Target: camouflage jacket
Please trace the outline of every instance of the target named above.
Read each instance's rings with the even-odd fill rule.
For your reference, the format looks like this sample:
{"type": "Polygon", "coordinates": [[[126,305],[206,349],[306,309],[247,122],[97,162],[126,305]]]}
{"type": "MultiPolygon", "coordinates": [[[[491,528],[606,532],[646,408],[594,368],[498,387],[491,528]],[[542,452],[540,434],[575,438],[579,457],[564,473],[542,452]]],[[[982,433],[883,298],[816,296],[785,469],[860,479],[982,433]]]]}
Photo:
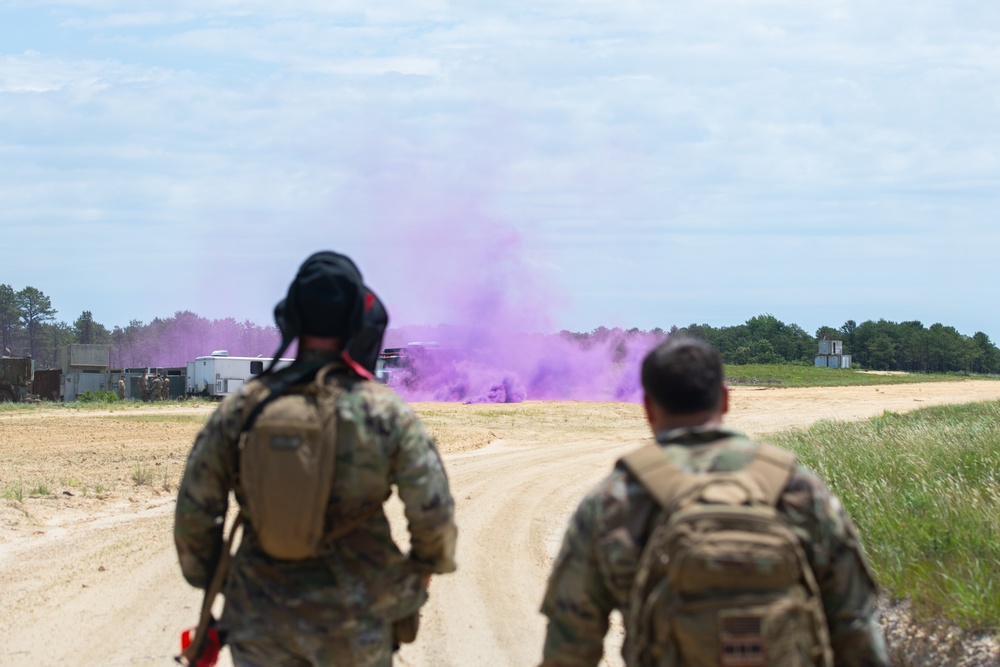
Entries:
{"type": "MultiPolygon", "coordinates": [[[[587,494],[572,517],[549,580],[541,611],[549,618],[542,667],[595,667],[601,660],[609,613],[616,608],[626,613],[629,596],[644,545],[662,510],[637,480],[618,463],[614,471],[587,494]]],[[[854,527],[837,498],[808,470],[799,465],[777,505],[801,540],[820,586],[837,667],[881,667],[890,665],[885,643],[873,612],[875,587],[854,527]]],[[[757,447],[742,435],[727,429],[678,429],[657,435],[657,440],[676,464],[690,472],[742,470],[757,447]]]]}
{"type": "MultiPolygon", "coordinates": [[[[389,621],[412,614],[427,597],[420,580],[425,575],[455,571],[455,542],[454,505],[443,465],[433,440],[414,413],[394,391],[378,383],[357,378],[346,369],[334,375],[345,391],[337,403],[341,424],[331,506],[334,516],[354,517],[374,510],[359,528],[336,541],[320,558],[287,562],[269,557],[257,544],[249,521],[244,521],[244,536],[233,560],[225,589],[226,607],[221,626],[233,635],[282,632],[290,630],[325,633],[350,626],[351,620],[362,617],[389,621]],[[405,557],[392,539],[389,524],[381,507],[394,486],[405,507],[411,548],[405,557]]],[[[175,516],[174,537],[182,573],[190,585],[206,588],[222,546],[222,523],[227,511],[230,490],[240,500],[238,449],[245,396],[241,393],[226,398],[197,435],[179,490],[175,516]]],[[[315,370],[336,358],[320,353],[308,353],[275,375],[315,370]]]]}

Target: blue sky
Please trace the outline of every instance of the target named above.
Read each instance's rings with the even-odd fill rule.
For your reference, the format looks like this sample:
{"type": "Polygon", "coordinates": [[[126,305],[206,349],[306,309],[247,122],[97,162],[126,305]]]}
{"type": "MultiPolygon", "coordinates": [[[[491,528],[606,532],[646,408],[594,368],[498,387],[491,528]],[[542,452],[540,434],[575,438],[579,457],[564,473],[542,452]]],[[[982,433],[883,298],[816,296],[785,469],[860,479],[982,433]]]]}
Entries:
{"type": "Polygon", "coordinates": [[[0,283],[38,287],[51,298],[60,320],[71,322],[85,309],[108,328],[181,311],[266,323],[301,260],[315,249],[336,249],[354,257],[398,324],[460,323],[472,292],[506,310],[523,305],[534,328],[585,330],[606,326],[732,325],[764,312],[807,329],[877,318],[942,323],[1000,340],[1000,311],[995,307],[1000,197],[1000,4],[976,2],[586,1],[455,3],[435,0],[169,3],[105,0],[0,2],[0,283]]]}

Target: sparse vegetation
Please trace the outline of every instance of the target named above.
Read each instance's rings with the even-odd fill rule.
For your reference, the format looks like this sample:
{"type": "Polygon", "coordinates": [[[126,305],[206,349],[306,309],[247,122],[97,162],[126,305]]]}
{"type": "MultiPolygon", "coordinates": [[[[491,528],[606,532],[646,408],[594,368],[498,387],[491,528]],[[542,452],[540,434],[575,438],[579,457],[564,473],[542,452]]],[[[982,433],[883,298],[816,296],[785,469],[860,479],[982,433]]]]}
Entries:
{"type": "Polygon", "coordinates": [[[14,500],[22,503],[24,494],[23,483],[19,480],[7,482],[3,492],[3,497],[8,500],[14,500]]]}
{"type": "Polygon", "coordinates": [[[13,402],[2,401],[0,404],[0,414],[4,413],[25,411],[33,408],[33,404],[29,403],[13,402]]]}
{"type": "Polygon", "coordinates": [[[137,462],[133,465],[131,479],[136,486],[144,486],[151,485],[154,477],[153,471],[151,467],[142,462],[137,462]]]}
{"type": "Polygon", "coordinates": [[[824,421],[806,429],[779,433],[769,439],[798,453],[803,463],[817,472],[840,497],[859,528],[879,582],[891,597],[911,599],[917,615],[927,618],[940,615],[967,629],[1000,630],[1000,580],[995,576],[1000,557],[1000,401],[966,405],[933,407],[902,415],[889,412],[868,421],[857,423],[824,421]]]}
{"type": "Polygon", "coordinates": [[[210,415],[207,411],[205,415],[200,415],[159,413],[150,413],[130,415],[117,414],[106,418],[112,420],[126,422],[155,423],[191,423],[200,424],[205,422],[210,415]]]}
{"type": "Polygon", "coordinates": [[[162,471],[162,480],[161,487],[163,491],[168,492],[172,490],[173,486],[168,469],[164,468],[162,471]]]}
{"type": "Polygon", "coordinates": [[[117,403],[121,401],[115,392],[107,390],[86,390],[77,396],[77,402],[84,403],[98,403],[102,404],[117,403]]]}
{"type": "Polygon", "coordinates": [[[29,495],[34,496],[45,496],[50,495],[50,491],[47,485],[43,481],[30,490],[29,495]]]}

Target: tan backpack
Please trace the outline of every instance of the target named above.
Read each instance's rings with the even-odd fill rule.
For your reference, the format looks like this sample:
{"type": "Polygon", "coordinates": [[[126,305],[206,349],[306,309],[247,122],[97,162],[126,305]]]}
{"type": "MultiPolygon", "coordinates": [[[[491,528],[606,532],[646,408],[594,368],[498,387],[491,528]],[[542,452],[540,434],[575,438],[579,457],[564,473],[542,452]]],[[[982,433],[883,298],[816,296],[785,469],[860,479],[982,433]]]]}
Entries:
{"type": "Polygon", "coordinates": [[[818,586],[800,541],[775,507],[797,463],[794,455],[771,445],[761,445],[748,465],[738,472],[687,473],[675,465],[658,444],[650,444],[621,459],[664,510],[643,552],[632,591],[626,625],[625,663],[630,667],[833,667],[833,654],[818,586]]]}
{"type": "Polygon", "coordinates": [[[244,408],[244,430],[239,443],[239,465],[245,517],[250,523],[263,550],[272,557],[288,560],[298,560],[320,556],[325,540],[324,531],[332,490],[338,442],[337,399],[343,393],[338,383],[325,381],[327,374],[338,365],[333,364],[323,367],[311,382],[279,388],[261,381],[247,384],[245,391],[247,398],[244,408]]]}

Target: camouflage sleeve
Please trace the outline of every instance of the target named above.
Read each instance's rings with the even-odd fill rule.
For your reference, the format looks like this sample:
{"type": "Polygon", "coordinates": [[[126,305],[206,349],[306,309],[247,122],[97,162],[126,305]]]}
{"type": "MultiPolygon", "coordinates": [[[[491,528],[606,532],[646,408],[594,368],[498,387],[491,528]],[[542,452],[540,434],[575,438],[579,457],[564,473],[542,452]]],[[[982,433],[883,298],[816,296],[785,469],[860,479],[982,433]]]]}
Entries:
{"type": "Polygon", "coordinates": [[[398,454],[394,461],[392,473],[400,497],[404,504],[411,545],[410,559],[421,574],[436,574],[452,572],[456,569],[455,554],[457,530],[454,520],[454,504],[445,470],[434,440],[408,406],[403,405],[391,428],[398,434],[398,454]]]}
{"type": "Polygon", "coordinates": [[[810,556],[820,590],[828,623],[836,667],[889,667],[891,663],[883,636],[876,618],[874,604],[876,586],[862,549],[856,528],[837,497],[811,476],[800,484],[799,499],[810,494],[814,510],[810,556]],[[804,485],[813,486],[808,494],[802,493],[804,485]]]}
{"type": "Polygon", "coordinates": [[[234,467],[234,455],[240,427],[237,396],[230,396],[220,405],[198,434],[189,456],[179,489],[175,512],[174,539],[180,565],[185,579],[193,586],[204,589],[208,586],[221,550],[224,524],[234,467]]]}
{"type": "Polygon", "coordinates": [[[548,620],[541,667],[595,667],[603,656],[603,641],[609,625],[608,617],[615,605],[614,597],[606,585],[595,550],[599,504],[597,497],[592,494],[583,500],[571,520],[548,582],[541,610],[548,620]]]}

